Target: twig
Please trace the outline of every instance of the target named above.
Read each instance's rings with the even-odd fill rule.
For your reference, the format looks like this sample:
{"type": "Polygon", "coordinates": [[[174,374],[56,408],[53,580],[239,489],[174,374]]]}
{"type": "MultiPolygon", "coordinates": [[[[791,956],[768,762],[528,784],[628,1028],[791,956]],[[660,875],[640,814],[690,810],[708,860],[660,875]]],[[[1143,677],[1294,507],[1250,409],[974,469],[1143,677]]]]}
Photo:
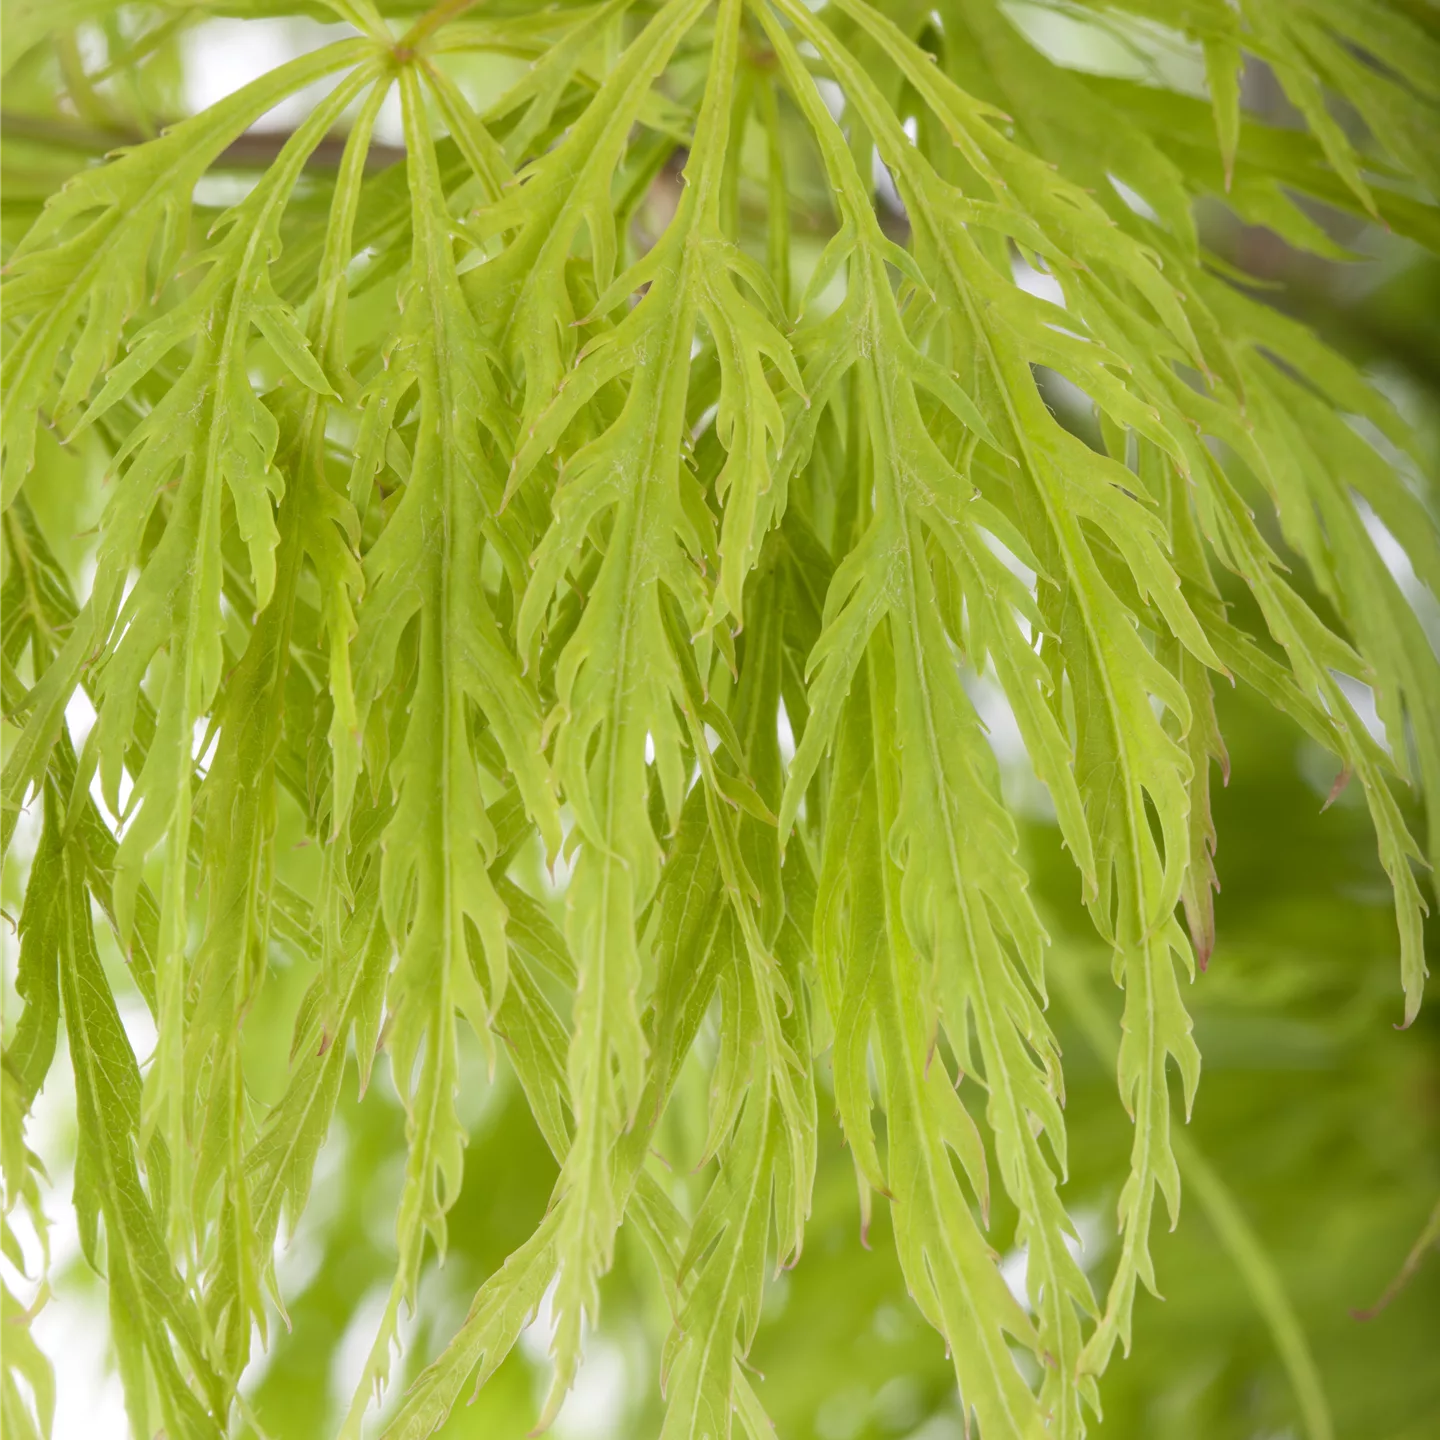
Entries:
{"type": "MultiPolygon", "coordinates": [[[[136,129],[71,121],[61,117],[41,117],[0,110],[0,136],[7,140],[26,141],[83,154],[104,154],[123,147],[141,144],[152,138],[136,129]]],[[[215,168],[268,169],[292,137],[292,131],[248,131],[229,145],[215,161],[215,168]]],[[[324,138],[307,157],[306,168],[328,172],[338,169],[346,144],[343,135],[324,138]]],[[[381,170],[405,160],[404,146],[371,143],[366,161],[366,171],[381,170]]]]}

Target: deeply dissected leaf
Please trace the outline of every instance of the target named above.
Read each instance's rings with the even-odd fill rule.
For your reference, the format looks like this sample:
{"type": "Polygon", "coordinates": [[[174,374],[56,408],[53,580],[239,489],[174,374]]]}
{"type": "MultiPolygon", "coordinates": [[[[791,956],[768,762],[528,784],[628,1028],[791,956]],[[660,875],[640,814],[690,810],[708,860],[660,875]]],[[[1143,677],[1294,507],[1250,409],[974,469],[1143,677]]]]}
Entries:
{"type": "MultiPolygon", "coordinates": [[[[1084,1435],[1116,1343],[1129,1350],[1140,1289],[1162,1288],[1151,1244],[1158,1199],[1174,1224],[1187,1169],[1280,1338],[1312,1429],[1324,1413],[1266,1258],[1178,1123],[1195,1099],[1202,1060],[1185,997],[1218,943],[1213,775],[1230,773],[1216,689],[1239,685],[1288,716],[1359,781],[1394,898],[1406,1025],[1417,1017],[1426,971],[1420,866],[1440,867],[1440,670],[1423,608],[1440,590],[1440,533],[1416,473],[1425,445],[1378,386],[1211,251],[1210,205],[1336,262],[1353,253],[1331,211],[1439,249],[1435,23],[1403,0],[1074,3],[669,0],[397,11],[364,0],[332,0],[350,34],[280,66],[202,112],[59,178],[4,257],[4,842],[17,861],[33,826],[4,1066],[4,1201],[40,1230],[42,1175],[23,1128],[64,1038],[76,1079],[76,1208],[86,1260],[106,1275],[117,1358],[135,1433],[217,1437],[246,1421],[245,1378],[289,1301],[276,1241],[300,1223],[329,1138],[346,1130],[351,1055],[365,1108],[386,1084],[404,1109],[392,1262],[342,1434],[360,1436],[464,1189],[474,1059],[514,1078],[557,1179],[539,1224],[484,1281],[459,1329],[383,1416],[392,1440],[435,1434],[467,1386],[490,1384],[541,1307],[553,1320],[547,1426],[570,1394],[622,1235],[641,1242],[667,1313],[660,1366],[666,1439],[767,1434],[764,1393],[747,1369],[772,1276],[802,1255],[830,1096],[857,1175],[863,1235],[883,1201],[917,1312],[944,1337],[964,1416],[989,1440],[1084,1435]],[[1002,697],[1074,866],[1071,881],[1123,995],[1117,1027],[1076,1001],[1095,1052],[1113,1060],[1129,1148],[1104,1296],[1076,1257],[1062,1050],[1046,1006],[1052,962],[1013,800],[982,715],[986,690],[1002,697]],[[1084,72],[1038,47],[1035,9],[1152,55],[1180,53],[1210,93],[1084,72]],[[91,571],[42,521],[58,439],[107,476],[91,571]],[[95,923],[110,929],[158,1033],[153,1056],[134,1055],[95,923]],[[252,1017],[282,993],[293,1040],[283,1075],[254,1058],[252,1017]],[[1255,113],[1248,84],[1262,64],[1293,110],[1284,126],[1255,113]],[[1026,1259],[1023,1301],[1001,1270],[1001,1227],[1026,1259]],[[672,1181],[652,1157],[680,1130],[690,1176],[672,1181]],[[1429,808],[1425,848],[1412,837],[1408,788],[1429,808]],[[285,101],[301,118],[278,138],[260,123],[285,101]],[[398,107],[402,144],[376,142],[387,104],[398,107]]],[[[70,107],[98,125],[191,15],[187,7],[69,5],[7,17],[7,72],[54,55],[70,107]],[[102,32],[110,68],[85,70],[102,32]]],[[[0,1411],[8,1434],[47,1431],[52,1381],[7,1281],[0,1411]]]]}

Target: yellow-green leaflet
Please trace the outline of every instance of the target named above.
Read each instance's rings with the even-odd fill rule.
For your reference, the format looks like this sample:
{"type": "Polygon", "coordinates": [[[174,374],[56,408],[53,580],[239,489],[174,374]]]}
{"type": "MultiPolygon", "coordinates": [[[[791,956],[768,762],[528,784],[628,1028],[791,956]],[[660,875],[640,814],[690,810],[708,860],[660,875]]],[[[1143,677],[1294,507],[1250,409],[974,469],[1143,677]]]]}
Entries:
{"type": "MultiPolygon", "coordinates": [[[[446,0],[7,2],[0,247],[0,660],[3,664],[4,1044],[0,1078],[0,1426],[38,1440],[67,1415],[63,1355],[47,1354],[44,1302],[93,1271],[133,1435],[414,1440],[568,1427],[616,1373],[610,1431],[684,1440],[967,1434],[998,1440],[1203,1433],[1240,1361],[1198,1359],[1181,1400],[1139,1400],[1152,1320],[1192,1186],[1287,1384],[1250,1383],[1243,1433],[1421,1433],[1371,1399],[1332,1405],[1305,1309],[1220,1150],[1183,1130],[1237,1054],[1430,1110],[1405,1130],[1395,1100],[1356,1191],[1395,1234],[1434,1152],[1425,916],[1440,870],[1440,571],[1436,347],[1384,288],[1440,261],[1440,19],[1429,0],[446,0]],[[1218,891],[1235,843],[1242,921],[1271,862],[1315,870],[1251,943],[1218,891]],[[278,50],[203,105],[205,66],[240,34],[278,50]],[[1320,862],[1283,853],[1309,788],[1337,838],[1320,862]],[[78,1258],[52,1263],[47,1236],[70,1204],[78,1258]],[[1286,797],[1239,811],[1230,777],[1286,797]],[[1363,1065],[1344,1047],[1385,1009],[1363,1065]],[[1349,970],[1325,969],[1330,914],[1349,970]],[[1285,1024],[1231,1024],[1268,1003],[1285,1024]]],[[[1290,1248],[1359,1254],[1341,1223],[1290,1248]]],[[[1378,1260],[1349,1285],[1382,1294],[1378,1260]]]]}

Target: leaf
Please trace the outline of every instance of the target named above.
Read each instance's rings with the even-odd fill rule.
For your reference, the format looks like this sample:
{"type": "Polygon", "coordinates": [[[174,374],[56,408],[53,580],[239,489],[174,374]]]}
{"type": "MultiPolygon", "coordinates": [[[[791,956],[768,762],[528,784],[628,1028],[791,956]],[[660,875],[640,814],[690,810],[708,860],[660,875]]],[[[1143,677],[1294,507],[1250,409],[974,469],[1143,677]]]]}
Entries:
{"type": "Polygon", "coordinates": [[[100,1267],[99,1233],[105,1227],[104,1270],[110,1295],[112,1322],[132,1425],[141,1434],[147,1429],[148,1395],[155,1394],[161,1423],[178,1437],[219,1437],[223,1428],[223,1389],[210,1367],[201,1319],[169,1255],[162,1221],[143,1188],[137,1163],[141,1138],[141,1078],[95,950],[88,895],[78,857],[68,850],[61,862],[59,965],[68,1041],[74,1070],[79,1128],[74,1197],[83,1251],[92,1265],[100,1267]],[[200,1395],[187,1380],[177,1346],[185,1364],[196,1372],[200,1395]]]}
{"type": "Polygon", "coordinates": [[[380,906],[400,960],[388,994],[392,1075],[407,1105],[410,1151],[397,1225],[400,1261],[386,1311],[347,1419],[347,1431],[357,1433],[372,1383],[384,1382],[400,1302],[413,1302],[427,1233],[443,1252],[444,1214],[459,1191],[464,1137],[453,1106],[457,1074],[453,1015],[458,1008],[484,1038],[506,985],[505,910],[486,872],[497,843],[482,802],[478,768],[470,743],[469,705],[477,704],[517,778],[528,807],[554,848],[559,826],[548,776],[540,759],[540,713],[493,619],[480,578],[479,535],[495,527],[484,489],[485,456],[472,419],[491,386],[454,266],[434,153],[423,125],[420,80],[408,70],[399,79],[410,147],[414,238],[407,312],[412,318],[400,358],[419,391],[419,426],[410,481],[383,542],[368,554],[367,600],[361,611],[356,686],[361,717],[389,680],[402,630],[418,611],[420,622],[418,673],[407,726],[390,777],[397,805],[381,840],[380,906]],[[488,998],[469,966],[466,924],[478,929],[489,966],[488,998]]]}
{"type": "MultiPolygon", "coordinates": [[[[1440,866],[1440,668],[1425,608],[1440,589],[1423,405],[1372,377],[1394,362],[1419,374],[1373,296],[1278,294],[1214,213],[1335,268],[1383,221],[1399,268],[1439,247],[1436,27],[1392,0],[1159,0],[1060,9],[940,1],[613,0],[554,9],[449,2],[394,24],[371,0],[326,0],[347,34],[172,125],[193,74],[192,7],[7,10],[0,696],[7,726],[0,837],[18,907],[15,1000],[0,1074],[7,1330],[0,1419],[18,1435],[48,1424],[51,1376],[29,1325],[48,1285],[44,1226],[65,1135],[78,1135],[75,1203],[87,1259],[105,1269],[110,1334],[137,1434],[324,1426],[288,1378],[313,1371],[312,1338],[366,1309],[366,1353],[341,1431],[408,1439],[446,1425],[471,1377],[490,1385],[483,1422],[501,1429],[530,1404],[526,1354],[505,1360],[549,1294],[553,1335],[547,1424],[575,1382],[589,1328],[650,1348],[668,1438],[772,1435],[820,1336],[831,1366],[890,1271],[814,1244],[846,1212],[866,1243],[887,1218],[917,1314],[945,1339],[903,1362],[926,1406],[956,1385],[963,1417],[988,1437],[1079,1439],[1098,1424],[1099,1377],[1146,1318],[1144,1290],[1172,1290],[1150,1238],[1162,1199],[1173,1225],[1184,1179],[1273,1337],[1310,1433],[1328,1433],[1326,1401],[1272,1262],[1178,1120],[1201,1067],[1197,1039],[1248,1055],[1246,1008],[1294,1019],[1293,964],[1274,928],[1308,916],[1304,955],[1307,1042],[1336,1061],[1307,1071],[1321,1106],[1341,1073],[1360,1100],[1405,1114],[1380,1051],[1360,1048],[1374,1010],[1344,945],[1387,948],[1361,903],[1283,882],[1284,856],[1315,870],[1300,838],[1248,813],[1274,857],[1262,911],[1215,894],[1228,749],[1276,788],[1296,779],[1262,715],[1283,715],[1362,792],[1394,903],[1408,1024],[1421,1004],[1426,958],[1420,864],[1440,866]],[[1102,942],[1119,991],[1113,1060],[1120,1104],[1086,1108],[1086,1167],[1067,1181],[1066,1083],[1084,1077],[1046,1005],[1053,981],[1093,1031],[1065,966],[1083,933],[1102,942]],[[1119,1192],[1103,1304],[1074,1252],[1095,1186],[1119,1192]],[[444,1321],[422,1276],[461,1250],[459,1283],[481,1286],[451,1341],[430,1349],[444,1321]],[[66,1027],[76,1126],[26,1128],[66,1027]],[[398,1191],[394,1249],[362,1242],[384,1174],[398,1191]],[[137,1064],[119,1019],[137,999],[157,1022],[154,1056],[137,1064]],[[283,1228],[326,1267],[295,1288],[275,1246],[283,1228]],[[832,1098],[851,1163],[835,1165],[819,1097],[832,1098]],[[1269,108],[1249,74],[1272,74],[1287,114],[1269,108]],[[386,1395],[402,1337],[408,1394],[386,1395]],[[804,1305],[845,1288],[817,1329],[804,1305]],[[396,99],[404,143],[381,143],[396,99]]],[[[884,1425],[903,1359],[868,1333],[850,1354],[884,1425]]],[[[1333,806],[1322,822],[1339,890],[1369,893],[1350,859],[1357,809],[1333,806]]],[[[1136,1357],[1133,1383],[1162,1393],[1163,1346],[1136,1357]]],[[[1330,1165],[1324,1202],[1364,1181],[1364,1165],[1330,1165]]],[[[1236,1120],[1235,1145],[1273,1138],[1254,1117],[1236,1120]]],[[[1393,1189],[1405,1158],[1374,1142],[1393,1189]]]]}

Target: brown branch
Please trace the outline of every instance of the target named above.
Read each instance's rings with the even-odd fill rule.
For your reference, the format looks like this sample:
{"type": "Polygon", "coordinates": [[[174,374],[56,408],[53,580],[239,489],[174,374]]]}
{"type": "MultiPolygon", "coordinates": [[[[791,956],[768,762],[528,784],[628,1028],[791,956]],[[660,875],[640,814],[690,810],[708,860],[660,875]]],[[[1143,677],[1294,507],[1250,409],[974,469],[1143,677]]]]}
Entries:
{"type": "MultiPolygon", "coordinates": [[[[140,145],[152,137],[132,128],[100,125],[58,117],[41,117],[0,110],[0,138],[32,143],[86,155],[102,155],[123,147],[140,145]]],[[[220,154],[213,168],[265,170],[271,166],[294,133],[290,131],[253,131],[243,134],[220,154]]],[[[333,171],[339,168],[346,141],[342,135],[324,138],[307,157],[306,168],[318,171],[333,171]]],[[[367,156],[366,171],[383,170],[406,159],[403,146],[371,143],[367,156]]]]}

